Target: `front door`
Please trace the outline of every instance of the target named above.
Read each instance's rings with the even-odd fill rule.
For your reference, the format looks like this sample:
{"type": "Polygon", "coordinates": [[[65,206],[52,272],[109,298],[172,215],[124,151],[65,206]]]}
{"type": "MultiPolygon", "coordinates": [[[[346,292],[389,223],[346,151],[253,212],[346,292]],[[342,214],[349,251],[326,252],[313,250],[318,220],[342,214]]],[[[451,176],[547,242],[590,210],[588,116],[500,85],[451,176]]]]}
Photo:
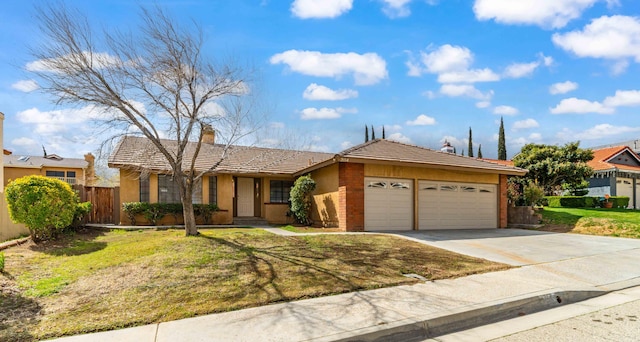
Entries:
{"type": "Polygon", "coordinates": [[[237,217],[254,217],[254,196],[253,198],[254,190],[254,178],[247,178],[237,177],[237,217]]]}

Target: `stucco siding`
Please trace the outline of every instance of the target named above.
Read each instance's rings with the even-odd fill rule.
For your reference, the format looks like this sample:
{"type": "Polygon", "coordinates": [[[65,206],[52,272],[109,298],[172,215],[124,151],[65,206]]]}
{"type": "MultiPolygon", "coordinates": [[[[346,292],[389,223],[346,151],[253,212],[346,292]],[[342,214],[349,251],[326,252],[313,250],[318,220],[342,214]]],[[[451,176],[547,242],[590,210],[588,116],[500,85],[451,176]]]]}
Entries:
{"type": "Polygon", "coordinates": [[[439,169],[398,166],[375,164],[365,164],[364,171],[366,177],[378,177],[401,178],[419,180],[417,179],[428,180],[477,183],[494,184],[499,184],[499,175],[495,174],[446,170],[439,169]]]}
{"type": "Polygon", "coordinates": [[[339,195],[338,191],[339,177],[339,172],[338,164],[334,164],[315,171],[311,173],[311,177],[316,181],[316,188],[313,194],[312,213],[311,217],[315,225],[326,227],[339,227],[338,212],[338,207],[339,195]]]}

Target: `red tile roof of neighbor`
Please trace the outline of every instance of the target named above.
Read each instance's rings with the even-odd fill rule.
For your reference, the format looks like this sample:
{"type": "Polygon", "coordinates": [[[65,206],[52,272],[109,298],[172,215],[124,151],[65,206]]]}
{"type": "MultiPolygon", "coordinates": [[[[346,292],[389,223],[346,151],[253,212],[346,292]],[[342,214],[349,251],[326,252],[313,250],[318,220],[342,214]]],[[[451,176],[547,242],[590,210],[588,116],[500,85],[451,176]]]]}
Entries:
{"type": "MultiPolygon", "coordinates": [[[[610,163],[609,160],[625,151],[629,152],[637,157],[637,155],[627,146],[615,146],[611,147],[593,150],[594,156],[592,160],[587,163],[594,171],[598,171],[611,170],[616,169],[624,171],[640,171],[640,166],[636,166],[624,165],[614,163],[610,163]]],[[[639,159],[640,162],[640,156],[639,159]]]]}
{"type": "Polygon", "coordinates": [[[484,158],[480,158],[480,160],[507,166],[514,166],[514,162],[511,160],[501,160],[484,158]]]}
{"type": "MultiPolygon", "coordinates": [[[[347,159],[353,162],[377,162],[411,164],[418,166],[457,169],[472,169],[476,171],[518,175],[526,174],[526,170],[510,166],[487,162],[479,159],[461,156],[388,140],[377,139],[353,147],[337,154],[256,147],[234,146],[229,147],[228,156],[212,172],[223,173],[300,174],[347,159]]],[[[165,158],[147,138],[127,136],[121,140],[109,159],[109,167],[123,167],[144,168],[157,171],[169,171],[170,167],[165,158]]],[[[197,171],[208,171],[215,162],[219,160],[223,152],[223,145],[213,144],[203,144],[195,165],[197,171]]],[[[185,155],[185,165],[191,162],[196,143],[188,143],[185,155]]],[[[164,140],[163,143],[175,151],[176,141],[164,140]]]]}

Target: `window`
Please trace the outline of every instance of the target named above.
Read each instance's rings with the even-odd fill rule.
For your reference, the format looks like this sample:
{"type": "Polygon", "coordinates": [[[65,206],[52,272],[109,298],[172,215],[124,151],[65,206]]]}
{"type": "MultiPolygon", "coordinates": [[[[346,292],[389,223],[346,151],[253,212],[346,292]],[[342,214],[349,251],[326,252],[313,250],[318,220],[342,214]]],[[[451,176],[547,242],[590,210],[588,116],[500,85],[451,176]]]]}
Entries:
{"type": "Polygon", "coordinates": [[[57,177],[64,178],[65,176],[65,172],[63,171],[48,171],[50,170],[46,171],[46,176],[49,177],[57,177]]]}
{"type": "Polygon", "coordinates": [[[74,171],[67,171],[66,173],[66,177],[69,178],[75,178],[76,176],[76,172],[74,171]]]}
{"type": "Polygon", "coordinates": [[[441,185],[440,187],[440,191],[450,191],[457,192],[458,190],[458,186],[452,185],[441,185]]]}
{"type": "Polygon", "coordinates": [[[408,183],[392,182],[391,183],[390,187],[394,189],[410,189],[408,183]]]}
{"type": "Polygon", "coordinates": [[[287,203],[289,200],[291,187],[293,186],[293,181],[279,180],[270,180],[270,203],[287,203]]]}
{"type": "Polygon", "coordinates": [[[139,184],[139,188],[140,202],[144,202],[148,203],[150,200],[149,175],[141,175],[140,177],[139,184]]]}
{"type": "Polygon", "coordinates": [[[368,182],[370,183],[366,186],[369,188],[386,188],[386,183],[381,181],[377,181],[373,182],[368,182]]]}
{"type": "MultiPolygon", "coordinates": [[[[158,175],[158,203],[181,203],[180,193],[177,185],[171,175],[158,175]]],[[[193,204],[198,204],[202,203],[202,183],[200,179],[193,187],[192,200],[193,204]]]]}
{"type": "Polygon", "coordinates": [[[209,179],[209,203],[212,204],[217,204],[217,176],[210,176],[209,179]]]}
{"type": "Polygon", "coordinates": [[[461,186],[462,193],[463,192],[476,192],[476,188],[472,186],[461,186]]]}

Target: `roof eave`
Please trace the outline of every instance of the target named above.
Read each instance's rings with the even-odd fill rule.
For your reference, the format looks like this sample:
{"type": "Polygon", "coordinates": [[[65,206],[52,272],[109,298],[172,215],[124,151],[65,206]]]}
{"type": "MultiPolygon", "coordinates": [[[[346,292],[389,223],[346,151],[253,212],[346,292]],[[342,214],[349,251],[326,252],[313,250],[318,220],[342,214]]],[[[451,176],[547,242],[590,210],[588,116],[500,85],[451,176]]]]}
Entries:
{"type": "Polygon", "coordinates": [[[483,173],[502,174],[517,176],[522,176],[529,172],[524,169],[513,167],[504,166],[504,168],[487,168],[471,166],[463,166],[432,163],[426,163],[403,161],[393,161],[376,159],[364,158],[343,157],[338,161],[368,164],[382,164],[402,166],[409,166],[426,168],[441,169],[456,171],[479,172],[483,173]]]}

